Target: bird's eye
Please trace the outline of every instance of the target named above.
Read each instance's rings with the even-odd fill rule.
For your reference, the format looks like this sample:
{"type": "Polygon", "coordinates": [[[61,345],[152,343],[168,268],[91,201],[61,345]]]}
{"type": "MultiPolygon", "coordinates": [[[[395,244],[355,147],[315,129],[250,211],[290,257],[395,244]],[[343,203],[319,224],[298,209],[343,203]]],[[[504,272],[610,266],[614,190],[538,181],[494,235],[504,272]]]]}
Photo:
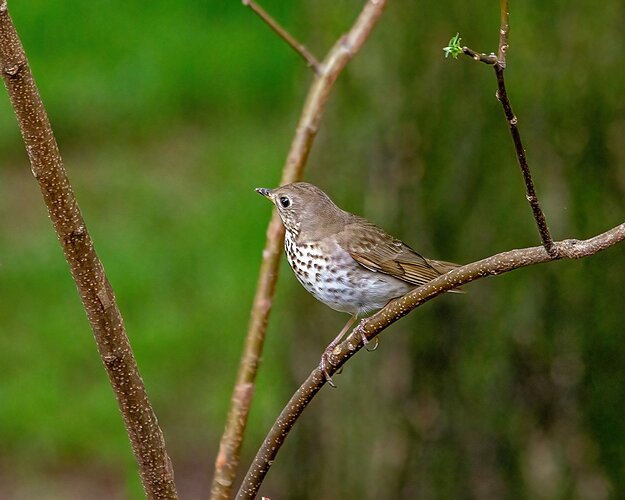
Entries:
{"type": "Polygon", "coordinates": [[[284,196],[281,196],[279,199],[280,204],[283,208],[287,208],[291,205],[291,201],[288,197],[284,196]]]}

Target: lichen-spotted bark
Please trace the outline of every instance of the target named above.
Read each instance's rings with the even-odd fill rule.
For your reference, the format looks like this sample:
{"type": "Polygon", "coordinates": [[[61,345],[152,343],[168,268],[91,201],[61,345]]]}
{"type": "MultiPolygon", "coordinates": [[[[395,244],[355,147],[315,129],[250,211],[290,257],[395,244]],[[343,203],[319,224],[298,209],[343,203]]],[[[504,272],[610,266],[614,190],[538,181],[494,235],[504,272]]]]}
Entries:
{"type": "Polygon", "coordinates": [[[151,406],[125,331],[125,327],[110,284],[96,253],[62,163],[61,157],[46,113],[28,65],[24,51],[7,9],[7,1],[0,1],[0,70],[20,127],[34,176],[38,182],[53,225],[64,252],[94,334],[99,352],[114,390],[140,470],[142,482],[148,499],[177,499],[171,462],[166,451],[163,435],[151,406]]]}

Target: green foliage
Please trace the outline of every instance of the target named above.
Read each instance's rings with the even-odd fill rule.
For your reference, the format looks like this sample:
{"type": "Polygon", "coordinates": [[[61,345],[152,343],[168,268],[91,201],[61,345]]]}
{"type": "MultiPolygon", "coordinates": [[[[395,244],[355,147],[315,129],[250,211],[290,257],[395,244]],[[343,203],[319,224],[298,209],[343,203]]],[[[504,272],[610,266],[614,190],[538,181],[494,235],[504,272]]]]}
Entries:
{"type": "MultiPolygon", "coordinates": [[[[8,2],[55,128],[69,175],[100,256],[112,281],[142,373],[170,448],[182,497],[194,498],[207,489],[248,320],[270,207],[252,189],[276,185],[311,74],[297,56],[238,1],[8,2]]],[[[469,286],[467,295],[439,298],[393,326],[382,336],[379,350],[357,355],[336,379],[338,391],[322,391],[289,438],[267,479],[265,494],[278,498],[604,498],[625,496],[624,350],[622,308],[624,245],[590,259],[526,269],[469,286]]],[[[457,27],[483,51],[496,50],[499,6],[482,0],[470,5],[456,0],[442,11],[437,3],[390,2],[374,34],[338,81],[310,159],[306,179],[319,184],[345,208],[366,215],[427,256],[461,262],[540,242],[527,205],[491,70],[470,60],[449,66],[440,56],[440,40],[457,27]]],[[[48,221],[6,98],[0,98],[0,481],[5,497],[23,498],[137,498],[141,496],[127,437],[72,281],[48,221]]],[[[555,238],[587,237],[623,221],[625,210],[625,102],[623,2],[530,2],[511,3],[511,34],[506,79],[544,210],[555,238]]],[[[346,318],[313,301],[285,268],[280,278],[242,460],[245,468],[281,407],[311,368],[346,318]]],[[[297,2],[268,0],[262,5],[295,33],[319,58],[355,18],[359,3],[312,0],[297,2]]]]}
{"type": "Polygon", "coordinates": [[[461,39],[458,32],[456,35],[449,40],[448,46],[444,47],[443,50],[445,53],[445,59],[450,55],[455,59],[457,59],[458,55],[462,53],[462,48],[460,44],[461,39]]]}

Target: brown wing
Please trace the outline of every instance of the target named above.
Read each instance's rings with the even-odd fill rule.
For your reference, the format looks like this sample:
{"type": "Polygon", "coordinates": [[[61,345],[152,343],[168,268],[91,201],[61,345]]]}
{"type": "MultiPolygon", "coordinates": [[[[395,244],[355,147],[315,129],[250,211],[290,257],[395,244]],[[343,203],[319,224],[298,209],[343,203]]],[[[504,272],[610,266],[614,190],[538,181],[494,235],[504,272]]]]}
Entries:
{"type": "Polygon", "coordinates": [[[359,264],[372,271],[387,274],[414,285],[418,286],[426,283],[448,271],[443,264],[450,265],[449,263],[441,263],[427,260],[402,242],[392,237],[376,226],[361,219],[357,224],[349,224],[341,234],[346,236],[338,242],[359,264]]]}

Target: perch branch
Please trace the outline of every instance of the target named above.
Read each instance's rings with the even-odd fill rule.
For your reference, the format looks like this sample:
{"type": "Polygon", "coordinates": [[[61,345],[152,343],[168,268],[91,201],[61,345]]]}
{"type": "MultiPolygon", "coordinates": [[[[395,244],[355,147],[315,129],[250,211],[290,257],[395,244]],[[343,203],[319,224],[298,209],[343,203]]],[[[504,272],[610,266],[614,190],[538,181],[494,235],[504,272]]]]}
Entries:
{"type": "MultiPolygon", "coordinates": [[[[247,336],[231,400],[231,404],[215,465],[215,470],[211,490],[211,499],[230,499],[240,458],[240,450],[253,394],[255,380],[262,352],[267,324],[272,305],[284,235],[284,229],[275,210],[267,230],[267,238],[262,260],[256,292],[251,312],[247,336]]],[[[331,91],[338,77],[346,65],[359,51],[375,26],[386,4],[386,0],[369,0],[347,34],[341,36],[326,56],[309,90],[284,167],[280,184],[284,185],[300,180],[331,91]]]]}
{"type": "Polygon", "coordinates": [[[296,39],[271,16],[265,10],[252,0],[242,0],[243,5],[247,6],[256,14],[281,38],[296,52],[307,62],[308,66],[312,68],[315,74],[319,75],[321,71],[321,65],[312,53],[308,50],[306,46],[301,43],[296,39]]]}
{"type": "Polygon", "coordinates": [[[60,153],[41,99],[30,70],[24,50],[7,9],[6,1],[0,1],[0,70],[19,124],[31,165],[32,172],[38,183],[51,220],[71,271],[94,334],[98,349],[117,399],[139,468],[145,493],[151,499],[177,499],[171,461],[166,451],[164,438],[149,400],[133,354],[113,291],[97,256],[76,199],[64,169],[60,153]]]}
{"type": "Polygon", "coordinates": [[[509,31],[509,11],[508,0],[500,0],[500,10],[501,18],[498,55],[479,53],[467,47],[462,47],[463,53],[473,59],[493,66],[498,84],[497,97],[502,106],[512,137],[519,166],[522,173],[526,188],[526,197],[529,203],[544,247],[551,257],[557,257],[558,248],[554,243],[549,231],[545,216],[540,206],[535,189],[518,125],[518,120],[513,111],[506,89],[504,75],[506,64],[506,58],[509,45],[508,41],[509,31]]]}
{"type": "MultiPolygon", "coordinates": [[[[625,239],[625,222],[618,226],[588,240],[578,240],[570,239],[555,243],[558,251],[557,256],[549,255],[543,246],[507,251],[461,267],[441,276],[395,300],[370,317],[363,319],[346,340],[339,344],[330,357],[331,366],[328,371],[331,376],[363,347],[363,337],[370,341],[393,323],[420,305],[450,290],[482,278],[502,274],[519,268],[560,259],[576,259],[593,255],[614,245],[625,239]]],[[[326,382],[326,378],[317,367],[311,373],[287,404],[270,430],[246,475],[237,496],[237,500],[251,499],[255,497],[281,446],[300,415],[326,382]]]]}

